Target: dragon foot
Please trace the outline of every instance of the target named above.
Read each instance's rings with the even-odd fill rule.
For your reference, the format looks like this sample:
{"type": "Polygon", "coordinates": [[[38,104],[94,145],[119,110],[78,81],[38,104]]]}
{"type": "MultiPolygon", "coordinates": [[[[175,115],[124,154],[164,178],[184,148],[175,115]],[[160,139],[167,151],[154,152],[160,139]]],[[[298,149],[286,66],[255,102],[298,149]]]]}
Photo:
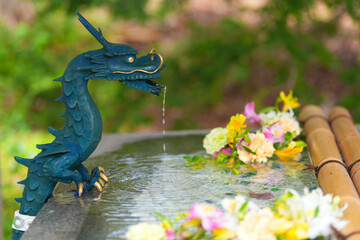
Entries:
{"type": "Polygon", "coordinates": [[[90,182],[88,183],[84,182],[77,184],[78,186],[78,191],[77,195],[80,197],[84,193],[93,188],[93,187],[97,188],[100,193],[103,192],[103,191],[107,185],[108,181],[109,183],[109,178],[106,176],[104,168],[100,166],[93,168],[90,178],[90,182]]]}

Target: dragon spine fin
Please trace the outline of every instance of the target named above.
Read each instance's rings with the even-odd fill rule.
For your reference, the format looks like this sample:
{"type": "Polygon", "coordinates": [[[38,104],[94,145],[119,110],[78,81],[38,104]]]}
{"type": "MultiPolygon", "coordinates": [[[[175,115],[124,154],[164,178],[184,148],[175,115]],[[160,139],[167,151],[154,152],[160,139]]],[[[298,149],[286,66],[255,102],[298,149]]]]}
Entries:
{"type": "Polygon", "coordinates": [[[20,164],[25,165],[23,166],[29,167],[29,161],[30,159],[21,158],[21,157],[16,156],[14,157],[16,161],[20,164]]]}

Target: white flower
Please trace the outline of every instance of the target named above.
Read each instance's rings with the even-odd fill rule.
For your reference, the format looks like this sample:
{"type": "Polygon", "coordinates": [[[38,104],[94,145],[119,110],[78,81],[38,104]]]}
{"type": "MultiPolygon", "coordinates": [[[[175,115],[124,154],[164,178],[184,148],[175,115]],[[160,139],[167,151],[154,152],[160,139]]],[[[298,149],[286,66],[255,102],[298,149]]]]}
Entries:
{"type": "Polygon", "coordinates": [[[330,236],[332,232],[330,226],[334,226],[338,230],[342,229],[347,223],[347,221],[340,220],[343,214],[344,208],[339,208],[337,199],[333,199],[331,195],[323,195],[322,191],[318,188],[310,193],[307,188],[304,191],[304,196],[300,196],[296,191],[289,191],[293,196],[286,200],[287,209],[281,212],[282,215],[296,221],[305,221],[309,223],[308,236],[309,238],[313,239],[319,236],[330,236]]]}
{"type": "Polygon", "coordinates": [[[164,229],[158,224],[154,224],[143,222],[138,224],[137,224],[130,227],[126,234],[126,236],[127,240],[165,240],[166,238],[166,234],[164,229]]]}
{"type": "Polygon", "coordinates": [[[266,207],[258,211],[249,212],[244,219],[239,225],[237,229],[237,237],[242,240],[276,240],[276,235],[271,231],[272,223],[275,219],[274,215],[270,208],[266,207]]]}
{"type": "Polygon", "coordinates": [[[227,136],[228,130],[225,128],[218,127],[211,130],[209,134],[206,135],[203,141],[203,146],[205,149],[207,153],[212,155],[216,152],[220,150],[221,150],[221,148],[225,147],[228,142],[227,136]]]}
{"type": "Polygon", "coordinates": [[[296,119],[296,118],[292,109],[290,107],[289,111],[283,112],[269,111],[271,112],[265,113],[261,113],[259,114],[260,118],[264,123],[264,128],[265,128],[270,125],[272,125],[276,123],[280,123],[281,126],[284,132],[284,133],[289,132],[296,132],[296,136],[298,136],[301,132],[300,124],[299,123],[296,119]]]}
{"type": "MultiPolygon", "coordinates": [[[[221,204],[225,211],[229,213],[234,214],[236,215],[242,206],[246,203],[247,199],[244,197],[239,195],[235,197],[235,199],[226,198],[221,201],[221,204]]],[[[247,204],[246,209],[247,211],[245,212],[258,211],[259,209],[259,207],[255,204],[253,202],[249,201],[247,204]]]]}
{"type": "Polygon", "coordinates": [[[266,162],[268,157],[272,156],[275,150],[272,143],[266,139],[265,135],[260,132],[254,133],[256,134],[250,133],[249,136],[251,140],[251,141],[248,146],[248,148],[252,151],[256,153],[256,155],[248,152],[246,150],[242,149],[238,149],[238,155],[240,159],[241,160],[245,162],[266,162]]]}

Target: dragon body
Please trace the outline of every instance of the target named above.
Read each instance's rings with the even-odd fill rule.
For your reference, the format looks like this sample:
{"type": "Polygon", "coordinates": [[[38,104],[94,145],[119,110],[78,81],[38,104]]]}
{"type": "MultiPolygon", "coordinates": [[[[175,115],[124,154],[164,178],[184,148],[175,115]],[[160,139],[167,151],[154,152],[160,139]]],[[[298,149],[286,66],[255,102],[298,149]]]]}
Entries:
{"type": "MultiPolygon", "coordinates": [[[[49,144],[36,145],[42,151],[32,159],[14,157],[17,162],[29,168],[27,178],[19,183],[24,185],[23,196],[16,199],[20,204],[19,215],[36,216],[51,194],[58,182],[70,183],[74,181],[77,185],[79,197],[84,192],[95,187],[100,191],[104,189],[104,184],[108,179],[103,168],[95,167],[90,174],[82,163],[87,159],[96,148],[101,139],[102,133],[102,121],[100,113],[89,93],[87,86],[89,80],[98,80],[103,79],[121,82],[131,87],[159,95],[163,87],[150,79],[160,78],[160,72],[164,67],[162,57],[154,50],[142,57],[136,58],[138,52],[129,45],[110,43],[102,36],[101,30],[96,30],[87,20],[77,13],[81,22],[103,46],[104,48],[83,53],[72,60],[61,77],[54,80],[62,84],[62,94],[56,101],[64,103],[65,111],[61,116],[65,117],[65,123],[62,129],[48,127],[48,131],[55,136],[55,140],[49,144]]],[[[23,220],[15,215],[12,239],[20,239],[23,233],[22,228],[23,220]]]]}

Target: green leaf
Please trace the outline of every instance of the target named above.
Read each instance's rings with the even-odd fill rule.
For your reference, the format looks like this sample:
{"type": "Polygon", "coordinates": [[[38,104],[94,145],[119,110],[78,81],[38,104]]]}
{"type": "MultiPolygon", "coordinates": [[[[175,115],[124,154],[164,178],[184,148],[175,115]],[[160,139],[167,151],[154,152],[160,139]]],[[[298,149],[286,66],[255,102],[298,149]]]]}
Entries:
{"type": "Polygon", "coordinates": [[[277,235],[276,238],[278,240],[286,240],[286,237],[283,235],[277,235]]]}
{"type": "Polygon", "coordinates": [[[158,212],[153,213],[158,217],[160,221],[169,221],[164,215],[158,212]]]}
{"type": "Polygon", "coordinates": [[[317,206],[315,210],[314,217],[316,218],[318,216],[319,212],[319,206],[317,206]]]}
{"type": "Polygon", "coordinates": [[[221,152],[220,151],[217,155],[217,158],[216,159],[218,163],[227,163],[230,157],[230,156],[221,152]]]}
{"type": "Polygon", "coordinates": [[[187,156],[182,157],[187,161],[188,165],[192,163],[202,161],[206,159],[203,157],[198,156],[194,156],[191,158],[187,156]]]}
{"type": "Polygon", "coordinates": [[[166,226],[170,226],[172,228],[174,227],[174,223],[167,218],[165,216],[158,212],[153,213],[161,220],[162,224],[164,224],[166,226]]]}
{"type": "Polygon", "coordinates": [[[235,168],[234,167],[231,171],[232,174],[237,175],[241,174],[242,172],[235,168]]]}
{"type": "Polygon", "coordinates": [[[198,161],[202,161],[206,159],[205,158],[200,156],[193,156],[192,161],[194,162],[198,161]]]}
{"type": "Polygon", "coordinates": [[[293,138],[293,134],[290,132],[286,132],[284,136],[284,142],[287,142],[292,140],[293,138]]]}
{"type": "Polygon", "coordinates": [[[303,141],[296,141],[295,144],[296,142],[296,147],[305,147],[308,145],[303,141]]]}
{"type": "Polygon", "coordinates": [[[249,128],[246,128],[242,134],[241,133],[241,137],[243,137],[249,134],[250,130],[249,128]]]}
{"type": "Polygon", "coordinates": [[[277,150],[279,150],[281,146],[281,143],[279,142],[277,142],[273,144],[273,147],[277,150]]]}
{"type": "Polygon", "coordinates": [[[244,150],[254,155],[256,155],[256,152],[253,152],[251,149],[244,145],[240,145],[244,148],[244,150]]]}
{"type": "Polygon", "coordinates": [[[247,200],[240,208],[237,213],[237,216],[239,220],[243,220],[246,214],[247,206],[249,202],[249,200],[247,200]]]}
{"type": "Polygon", "coordinates": [[[182,219],[187,216],[188,216],[188,213],[181,213],[177,215],[176,216],[174,220],[174,222],[176,222],[182,219]]]}
{"type": "Polygon", "coordinates": [[[265,113],[275,110],[276,108],[272,106],[268,107],[267,107],[260,110],[259,113],[265,113]]]}
{"type": "Polygon", "coordinates": [[[190,157],[186,156],[183,157],[189,164],[192,160],[190,157]]]}
{"type": "Polygon", "coordinates": [[[250,143],[251,141],[251,139],[247,136],[246,135],[242,138],[247,142],[250,143]]]}

